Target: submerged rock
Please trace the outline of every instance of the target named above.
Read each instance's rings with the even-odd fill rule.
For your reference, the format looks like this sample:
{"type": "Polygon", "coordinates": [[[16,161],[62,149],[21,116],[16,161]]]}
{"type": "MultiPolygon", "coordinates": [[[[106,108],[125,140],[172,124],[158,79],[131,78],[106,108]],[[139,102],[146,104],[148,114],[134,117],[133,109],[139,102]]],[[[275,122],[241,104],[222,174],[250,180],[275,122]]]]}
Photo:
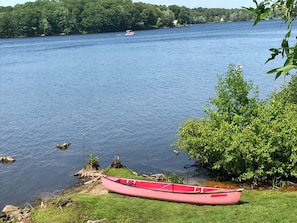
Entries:
{"type": "Polygon", "coordinates": [[[65,142],[61,144],[59,144],[55,147],[62,150],[65,150],[72,144],[69,142],[65,142]]]}
{"type": "Polygon", "coordinates": [[[179,151],[177,150],[173,150],[173,152],[175,155],[179,155],[179,151]]]}

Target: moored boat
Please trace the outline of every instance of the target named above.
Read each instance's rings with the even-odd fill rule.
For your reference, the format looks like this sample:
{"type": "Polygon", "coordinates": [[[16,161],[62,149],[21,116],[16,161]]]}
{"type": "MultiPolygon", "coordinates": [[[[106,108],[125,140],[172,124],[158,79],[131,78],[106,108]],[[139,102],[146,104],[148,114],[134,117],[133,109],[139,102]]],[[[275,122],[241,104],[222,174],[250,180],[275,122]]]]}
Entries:
{"type": "Polygon", "coordinates": [[[141,180],[114,177],[110,176],[104,176],[104,174],[101,178],[103,186],[109,191],[127,195],[131,196],[162,200],[178,202],[191,203],[205,205],[229,205],[238,203],[240,199],[243,189],[216,188],[212,187],[206,187],[190,185],[172,183],[141,180]]]}
{"type": "Polygon", "coordinates": [[[126,31],[125,35],[128,36],[136,35],[135,34],[135,32],[131,30],[126,30],[126,31]]]}

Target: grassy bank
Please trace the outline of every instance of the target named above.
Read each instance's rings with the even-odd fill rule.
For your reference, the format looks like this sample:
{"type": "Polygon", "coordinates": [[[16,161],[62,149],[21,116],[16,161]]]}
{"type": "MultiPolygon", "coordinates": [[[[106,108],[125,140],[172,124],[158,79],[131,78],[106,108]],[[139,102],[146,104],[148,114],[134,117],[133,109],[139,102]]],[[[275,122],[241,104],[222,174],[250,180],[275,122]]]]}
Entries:
{"type": "Polygon", "coordinates": [[[162,223],[173,222],[247,222],[296,222],[297,216],[297,201],[297,193],[293,192],[265,191],[244,191],[242,197],[241,201],[238,205],[224,206],[202,206],[187,204],[160,201],[137,198],[133,198],[116,194],[109,194],[97,196],[85,195],[78,195],[72,196],[73,200],[79,202],[81,206],[71,206],[63,208],[61,212],[60,208],[52,207],[47,210],[43,210],[39,208],[35,210],[31,217],[34,222],[39,223],[52,223],[56,222],[71,223],[84,223],[88,220],[108,219],[104,222],[158,222],[162,223]]]}
{"type": "MultiPolygon", "coordinates": [[[[76,204],[57,209],[57,206],[53,205],[45,209],[37,207],[30,217],[36,223],[85,223],[89,220],[94,220],[107,219],[102,222],[158,222],[162,223],[173,222],[247,222],[296,222],[297,216],[297,192],[265,191],[247,190],[243,192],[240,203],[236,205],[224,206],[203,206],[154,200],[144,199],[126,196],[112,193],[98,196],[83,194],[75,194],[70,197],[76,204]]],[[[66,196],[58,199],[67,200],[70,196],[66,196]]],[[[125,173],[124,176],[129,178],[129,174],[125,173]]]]}

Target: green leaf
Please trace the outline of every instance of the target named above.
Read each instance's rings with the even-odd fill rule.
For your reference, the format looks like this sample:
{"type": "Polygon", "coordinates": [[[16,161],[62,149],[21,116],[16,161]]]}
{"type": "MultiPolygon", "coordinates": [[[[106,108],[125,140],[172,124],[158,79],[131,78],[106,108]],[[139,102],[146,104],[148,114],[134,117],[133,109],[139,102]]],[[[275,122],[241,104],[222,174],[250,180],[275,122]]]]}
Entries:
{"type": "Polygon", "coordinates": [[[280,68],[275,68],[267,72],[267,74],[272,74],[278,72],[278,69],[280,68]]]}
{"type": "Polygon", "coordinates": [[[274,73],[278,72],[276,73],[284,74],[288,74],[290,70],[291,71],[293,69],[297,69],[297,65],[295,65],[289,64],[291,65],[286,65],[286,66],[273,69],[267,72],[269,74],[274,73]]]}
{"type": "Polygon", "coordinates": [[[291,30],[289,30],[285,36],[285,38],[288,38],[286,39],[290,38],[291,34],[291,30]]]}
{"type": "Polygon", "coordinates": [[[267,18],[269,15],[271,11],[271,9],[269,8],[268,8],[264,9],[264,11],[260,14],[260,18],[263,19],[267,18]]]}
{"type": "Polygon", "coordinates": [[[271,48],[270,50],[272,53],[271,52],[271,57],[268,59],[267,59],[265,63],[266,63],[274,59],[275,59],[275,57],[281,53],[280,49],[275,48],[271,48]]]}
{"type": "Polygon", "coordinates": [[[279,77],[281,76],[281,72],[278,72],[276,75],[275,80],[279,77]]]}
{"type": "Polygon", "coordinates": [[[288,48],[289,46],[288,41],[285,37],[285,39],[283,39],[282,44],[281,43],[282,48],[288,48]]]}

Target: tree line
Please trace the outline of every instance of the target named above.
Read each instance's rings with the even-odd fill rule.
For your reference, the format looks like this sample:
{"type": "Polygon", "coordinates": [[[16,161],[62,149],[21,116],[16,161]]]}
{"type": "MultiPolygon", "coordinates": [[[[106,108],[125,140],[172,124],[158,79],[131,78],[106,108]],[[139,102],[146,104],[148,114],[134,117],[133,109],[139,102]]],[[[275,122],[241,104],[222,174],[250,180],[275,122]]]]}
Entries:
{"type": "Polygon", "coordinates": [[[183,6],[172,5],[168,7],[164,5],[155,5],[139,2],[132,3],[132,0],[37,0],[34,2],[28,2],[24,4],[18,4],[13,7],[0,7],[0,38],[25,37],[31,37],[44,35],[101,33],[106,32],[110,32],[123,31],[127,29],[140,30],[164,27],[171,27],[177,24],[181,25],[202,23],[255,20],[255,13],[245,9],[229,9],[215,8],[209,9],[200,7],[191,9],[183,6]]]}

